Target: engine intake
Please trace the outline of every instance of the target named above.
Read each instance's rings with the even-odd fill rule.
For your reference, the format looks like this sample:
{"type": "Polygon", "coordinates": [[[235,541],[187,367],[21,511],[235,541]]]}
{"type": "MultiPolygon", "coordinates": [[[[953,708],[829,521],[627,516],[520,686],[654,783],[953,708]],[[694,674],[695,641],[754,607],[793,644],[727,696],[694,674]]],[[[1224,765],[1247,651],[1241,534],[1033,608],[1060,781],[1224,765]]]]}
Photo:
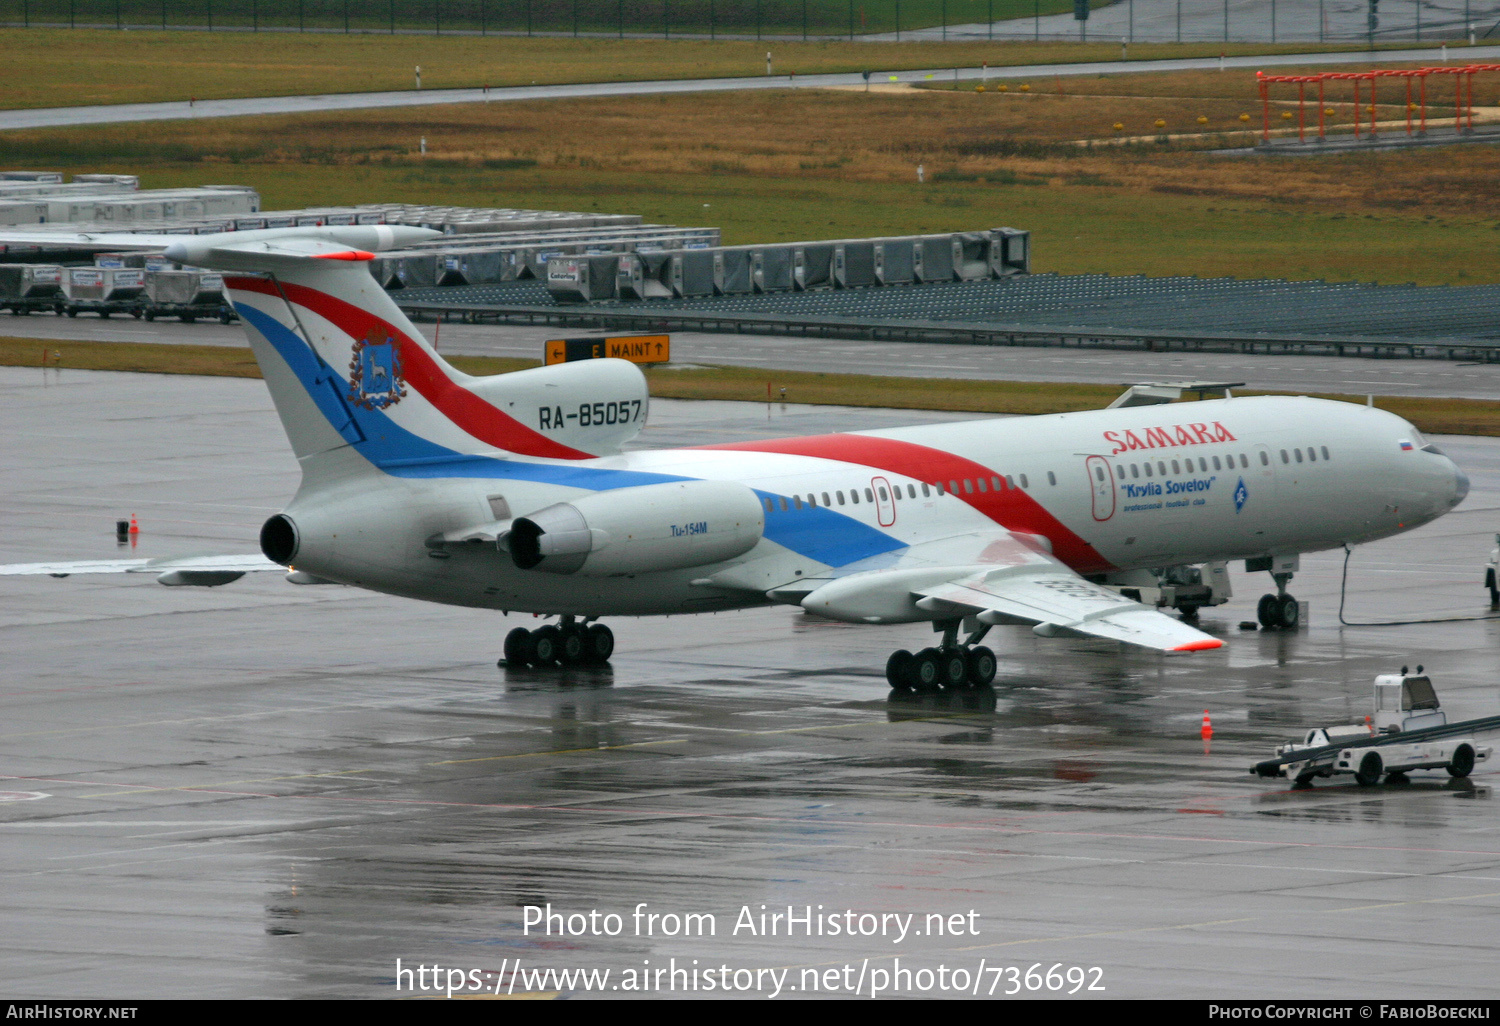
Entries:
{"type": "Polygon", "coordinates": [[[273,562],[289,566],[300,548],[300,537],[294,522],[284,514],[277,514],[268,519],[263,525],[260,534],[260,543],[263,554],[273,562]]]}
{"type": "Polygon", "coordinates": [[[559,573],[604,576],[680,569],[718,563],[747,552],[759,542],[764,528],[764,513],[757,495],[747,486],[732,482],[682,481],[595,493],[570,502],[556,504],[515,520],[503,542],[517,568],[559,573]]]}

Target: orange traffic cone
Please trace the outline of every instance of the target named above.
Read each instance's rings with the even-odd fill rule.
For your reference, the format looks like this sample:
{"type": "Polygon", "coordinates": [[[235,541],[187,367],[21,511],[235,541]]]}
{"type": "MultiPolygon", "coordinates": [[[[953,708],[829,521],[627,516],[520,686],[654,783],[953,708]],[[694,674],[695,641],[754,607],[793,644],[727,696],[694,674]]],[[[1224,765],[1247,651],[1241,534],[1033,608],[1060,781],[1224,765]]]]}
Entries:
{"type": "Polygon", "coordinates": [[[135,515],[132,515],[130,520],[129,533],[133,535],[141,533],[135,515]]]}
{"type": "Polygon", "coordinates": [[[1374,730],[1372,718],[1369,714],[1365,718],[1365,722],[1368,732],[1372,734],[1375,732],[1374,730]]]}
{"type": "Polygon", "coordinates": [[[1213,732],[1209,712],[1206,708],[1204,712],[1202,725],[1200,733],[1202,738],[1205,742],[1211,739],[1213,732]]]}

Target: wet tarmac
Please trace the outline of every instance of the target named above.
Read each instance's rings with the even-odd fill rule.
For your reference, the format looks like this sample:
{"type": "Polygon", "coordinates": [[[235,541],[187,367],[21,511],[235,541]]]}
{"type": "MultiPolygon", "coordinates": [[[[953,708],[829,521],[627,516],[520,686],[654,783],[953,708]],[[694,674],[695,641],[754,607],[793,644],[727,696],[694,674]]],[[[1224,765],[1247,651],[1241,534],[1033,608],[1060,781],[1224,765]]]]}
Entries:
{"type": "MultiPolygon", "coordinates": [[[[1001,673],[992,689],[894,699],[879,672],[890,649],[925,644],[926,629],[837,626],[788,609],[613,622],[619,645],[610,668],[586,673],[507,671],[494,665],[506,629],[532,621],[252,576],[220,589],[160,588],[148,577],[0,578],[0,844],[7,873],[0,897],[0,989],[10,997],[387,997],[432,983],[431,965],[468,971],[488,991],[589,996],[585,981],[532,976],[543,968],[611,970],[602,993],[766,997],[888,989],[908,997],[963,993],[1122,997],[1497,997],[1500,837],[1490,767],[1461,782],[1419,772],[1406,787],[1324,783],[1306,792],[1248,776],[1247,765],[1305,726],[1363,718],[1374,673],[1425,663],[1452,719],[1498,713],[1496,620],[1343,630],[1336,623],[1341,553],[1306,556],[1293,590],[1310,604],[1310,627],[1294,634],[1240,632],[1266,582],[1236,571],[1237,599],[1202,618],[1226,649],[1171,659],[1096,642],[1040,639],[1020,628],[996,631],[1001,673]],[[551,934],[523,924],[548,906],[563,917],[551,934]],[[1212,715],[1212,743],[1199,738],[1204,709],[1212,715]]],[[[0,562],[116,555],[113,521],[138,515],[137,555],[253,551],[257,525],[292,493],[297,473],[262,385],[254,381],[1,368],[0,562]]],[[[1461,510],[1406,537],[1357,550],[1350,567],[1350,620],[1486,615],[1481,569],[1500,521],[1500,441],[1438,438],[1473,479],[1461,510]]],[[[652,446],[960,418],[899,411],[656,402],[644,442],[652,446]]]]}

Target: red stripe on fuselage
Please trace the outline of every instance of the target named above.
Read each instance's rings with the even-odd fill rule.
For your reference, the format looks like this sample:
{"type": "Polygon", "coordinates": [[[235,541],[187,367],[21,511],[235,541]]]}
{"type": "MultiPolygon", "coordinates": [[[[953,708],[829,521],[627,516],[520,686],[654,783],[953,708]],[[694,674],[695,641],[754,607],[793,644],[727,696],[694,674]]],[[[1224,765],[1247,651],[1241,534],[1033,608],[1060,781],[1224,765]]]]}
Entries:
{"type": "MultiPolygon", "coordinates": [[[[391,337],[399,346],[403,378],[430,404],[462,430],[491,446],[521,455],[565,459],[591,459],[594,455],[573,449],[530,429],[452,380],[424,348],[399,329],[370,312],[322,292],[289,282],[278,282],[287,299],[322,316],[354,339],[391,337]]],[[[225,285],[234,290],[259,293],[280,299],[277,284],[269,279],[225,276],[225,285]]]]}
{"type": "MultiPolygon", "coordinates": [[[[752,451],[814,457],[843,462],[902,475],[913,479],[938,484],[950,492],[949,481],[1003,476],[1000,472],[941,449],[882,437],[851,434],[829,435],[700,446],[704,449],[752,451]]],[[[1051,541],[1054,556],[1080,574],[1105,572],[1114,568],[1088,543],[1064,525],[1028,493],[1018,488],[1006,487],[1000,491],[969,494],[955,493],[957,497],[1009,531],[1043,536],[1051,541]]]]}

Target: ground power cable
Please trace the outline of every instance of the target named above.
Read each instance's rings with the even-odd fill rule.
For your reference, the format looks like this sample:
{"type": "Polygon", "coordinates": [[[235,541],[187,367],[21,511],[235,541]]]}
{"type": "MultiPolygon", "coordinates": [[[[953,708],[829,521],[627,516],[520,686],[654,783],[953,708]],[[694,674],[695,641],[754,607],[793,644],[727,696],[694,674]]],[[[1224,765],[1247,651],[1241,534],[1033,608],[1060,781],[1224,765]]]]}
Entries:
{"type": "Polygon", "coordinates": [[[1345,556],[1341,580],[1339,614],[1339,622],[1344,626],[1365,627],[1398,626],[1408,625],[1495,620],[1500,620],[1500,613],[1495,613],[1476,616],[1461,616],[1403,620],[1389,620],[1354,622],[1345,618],[1345,605],[1349,564],[1352,553],[1352,547],[1344,545],[1345,556]]]}

